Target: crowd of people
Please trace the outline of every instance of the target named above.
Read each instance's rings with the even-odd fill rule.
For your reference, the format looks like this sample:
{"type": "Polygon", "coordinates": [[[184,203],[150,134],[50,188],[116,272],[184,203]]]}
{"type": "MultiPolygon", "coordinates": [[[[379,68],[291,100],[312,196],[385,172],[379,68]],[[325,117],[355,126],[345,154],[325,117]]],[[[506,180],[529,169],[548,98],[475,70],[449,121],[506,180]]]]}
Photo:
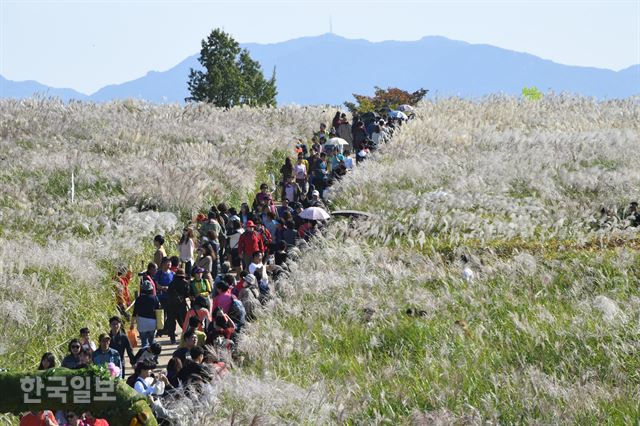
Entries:
{"type": "MultiPolygon", "coordinates": [[[[311,207],[327,209],[322,195],[331,184],[342,177],[381,143],[389,139],[400,122],[371,115],[364,120],[355,115],[350,124],[345,114],[337,111],[329,131],[323,122],[312,137],[309,147],[301,141],[295,148],[294,158],[286,158],[280,170],[281,178],[278,186],[271,191],[265,182],[250,204],[245,202],[237,209],[224,203],[213,206],[186,225],[175,242],[175,253],[168,253],[166,237],[158,234],[153,240],[155,252],[146,269],[138,274],[138,281],[126,267],[117,271],[116,303],[120,314],[109,319],[109,332],[101,333],[95,343],[88,328],[80,329],[80,336],[68,342],[68,352],[61,362],[62,367],[74,370],[94,365],[105,365],[113,376],[122,377],[137,392],[150,396],[155,414],[160,418],[167,417],[162,400],[187,396],[210,384],[212,377],[226,374],[240,334],[247,323],[256,320],[263,305],[272,297],[274,280],[288,271],[287,262],[293,249],[314,237],[324,225],[323,221],[304,219],[304,210],[311,207]],[[172,344],[179,344],[166,366],[166,372],[155,373],[162,350],[155,337],[167,335],[172,344]],[[139,289],[133,289],[134,283],[139,283],[139,289]],[[128,331],[123,328],[127,321],[129,325],[128,331]]],[[[30,412],[22,419],[47,418],[47,424],[74,425],[95,424],[90,414],[58,411],[53,418],[30,412]]],[[[45,370],[56,366],[55,356],[48,352],[43,355],[39,368],[45,370]]]]}

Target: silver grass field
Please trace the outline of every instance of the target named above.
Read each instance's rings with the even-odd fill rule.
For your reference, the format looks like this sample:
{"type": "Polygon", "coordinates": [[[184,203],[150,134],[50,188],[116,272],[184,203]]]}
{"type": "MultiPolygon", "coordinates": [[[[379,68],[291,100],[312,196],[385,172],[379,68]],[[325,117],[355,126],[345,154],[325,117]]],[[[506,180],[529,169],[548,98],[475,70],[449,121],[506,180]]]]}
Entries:
{"type": "MultiPolygon", "coordinates": [[[[199,400],[181,401],[171,407],[178,424],[636,424],[640,416],[639,399],[640,265],[638,232],[627,218],[629,202],[640,199],[640,99],[599,101],[565,96],[549,96],[538,102],[498,96],[476,101],[446,99],[421,103],[416,116],[387,145],[328,192],[333,208],[357,209],[375,214],[372,219],[360,222],[334,221],[290,264],[291,274],[276,283],[277,296],[242,335],[234,371],[211,385],[199,400]]],[[[333,109],[299,107],[219,110],[207,107],[152,106],[132,101],[100,105],[38,100],[0,102],[0,218],[1,269],[0,310],[5,331],[0,338],[3,367],[33,367],[42,351],[59,347],[86,321],[96,328],[113,311],[111,274],[115,265],[148,259],[148,238],[158,231],[169,232],[211,201],[239,203],[274,169],[275,159],[290,151],[298,136],[307,140],[321,121],[329,122],[333,109]],[[75,177],[75,201],[70,202],[69,185],[72,170],[75,177]]]]}
{"type": "Polygon", "coordinates": [[[68,341],[77,335],[80,327],[90,326],[94,340],[102,332],[108,331],[107,319],[115,313],[114,278],[117,266],[130,266],[135,274],[152,259],[151,240],[156,233],[171,233],[174,228],[180,227],[200,209],[222,201],[238,204],[254,192],[256,181],[268,178],[264,164],[291,151],[298,137],[311,133],[321,120],[328,120],[331,113],[320,108],[297,107],[274,109],[240,108],[229,111],[205,106],[158,106],[132,101],[95,104],[38,98],[24,101],[0,100],[0,316],[4,330],[0,335],[1,368],[34,368],[46,350],[63,356],[68,341]]]}

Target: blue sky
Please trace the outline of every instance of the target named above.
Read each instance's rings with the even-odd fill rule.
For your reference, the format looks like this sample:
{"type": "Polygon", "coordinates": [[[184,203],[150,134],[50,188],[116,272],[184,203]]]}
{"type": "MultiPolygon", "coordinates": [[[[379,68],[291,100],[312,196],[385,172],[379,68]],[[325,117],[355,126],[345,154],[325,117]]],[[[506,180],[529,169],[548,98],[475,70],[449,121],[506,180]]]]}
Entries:
{"type": "Polygon", "coordinates": [[[565,64],[589,66],[618,70],[640,62],[640,0],[602,1],[473,1],[404,1],[307,1],[281,1],[241,0],[229,1],[65,0],[0,0],[0,75],[13,80],[35,80],[54,87],[70,87],[85,93],[92,93],[104,85],[123,82],[142,76],[151,70],[166,70],[199,50],[200,42],[214,27],[222,27],[241,42],[269,43],[328,32],[331,20],[334,33],[349,38],[364,38],[372,41],[391,40],[415,40],[428,35],[438,35],[474,43],[484,43],[533,54],[565,64]]]}

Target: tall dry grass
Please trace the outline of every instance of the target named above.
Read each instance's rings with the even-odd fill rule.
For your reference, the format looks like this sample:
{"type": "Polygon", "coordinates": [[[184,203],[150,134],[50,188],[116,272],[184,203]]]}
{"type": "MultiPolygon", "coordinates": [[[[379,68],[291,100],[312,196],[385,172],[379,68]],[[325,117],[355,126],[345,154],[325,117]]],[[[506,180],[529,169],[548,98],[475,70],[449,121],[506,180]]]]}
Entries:
{"type": "MultiPolygon", "coordinates": [[[[331,404],[331,421],[314,413],[290,418],[276,407],[261,407],[273,423],[428,424],[532,423],[549,424],[630,424],[638,421],[638,340],[640,311],[638,233],[626,216],[628,203],[639,196],[640,103],[635,99],[602,102],[562,96],[535,102],[495,96],[478,102],[450,99],[424,103],[417,111],[418,118],[407,125],[385,148],[330,191],[334,206],[372,212],[376,217],[355,227],[334,222],[293,267],[291,275],[278,283],[281,298],[270,305],[270,313],[248,328],[240,347],[246,357],[243,370],[259,377],[275,377],[309,390],[321,385],[327,392],[311,402],[301,402],[298,409],[324,401],[331,404]]],[[[224,422],[225,415],[213,412],[211,421],[224,422]]],[[[250,408],[242,413],[249,419],[258,411],[250,408]]]]}
{"type": "Polygon", "coordinates": [[[107,318],[116,312],[112,278],[118,265],[130,266],[136,270],[151,259],[149,242],[155,233],[170,233],[198,210],[223,201],[238,205],[254,190],[265,161],[277,154],[290,153],[298,138],[308,138],[321,120],[329,120],[332,112],[321,108],[289,107],[266,109],[235,108],[228,111],[203,105],[153,105],[135,101],[114,102],[103,104],[64,102],[54,99],[37,98],[26,100],[0,100],[0,250],[0,314],[5,330],[0,336],[1,367],[18,368],[33,366],[45,350],[53,350],[60,356],[66,349],[66,341],[76,335],[81,326],[89,325],[96,334],[107,329],[107,318]],[[70,197],[72,173],[75,180],[74,203],[70,197]]]}

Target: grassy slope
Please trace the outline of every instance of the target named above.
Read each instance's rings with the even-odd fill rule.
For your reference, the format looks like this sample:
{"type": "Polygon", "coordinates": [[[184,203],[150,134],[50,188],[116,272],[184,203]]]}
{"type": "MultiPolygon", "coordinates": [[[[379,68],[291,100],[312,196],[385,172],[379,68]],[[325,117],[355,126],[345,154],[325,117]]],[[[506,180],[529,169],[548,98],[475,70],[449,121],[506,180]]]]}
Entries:
{"type": "Polygon", "coordinates": [[[334,194],[336,206],[373,211],[382,218],[361,228],[358,235],[337,224],[301,258],[288,281],[281,283],[282,301],[274,304],[271,314],[252,327],[243,344],[247,369],[264,378],[285,380],[308,390],[320,383],[327,393],[304,401],[308,405],[331,404],[330,421],[313,410],[271,410],[271,414],[294,422],[402,423],[438,420],[513,423],[526,422],[592,424],[626,424],[638,421],[638,334],[640,261],[637,234],[623,221],[611,223],[598,219],[601,205],[622,210],[629,200],[638,198],[638,153],[640,110],[635,101],[596,103],[583,99],[554,98],[536,104],[495,97],[479,103],[449,100],[424,105],[415,121],[373,162],[356,171],[334,194]],[[476,276],[471,284],[462,280],[461,254],[467,255],[476,276]],[[426,312],[421,318],[405,315],[409,306],[426,312]],[[440,187],[447,195],[432,193],[440,187]]]}
{"type": "MultiPolygon", "coordinates": [[[[338,224],[296,267],[289,282],[280,283],[286,302],[274,302],[272,313],[253,325],[243,344],[246,362],[221,388],[207,422],[267,414],[276,421],[313,424],[342,421],[356,423],[421,421],[426,419],[517,422],[625,423],[637,418],[637,323],[640,301],[636,284],[640,266],[635,232],[619,224],[599,226],[596,212],[602,204],[620,208],[638,193],[637,152],[639,112],[633,102],[594,104],[587,100],[553,100],[525,105],[510,99],[495,99],[476,104],[453,100],[423,106],[420,120],[407,127],[381,157],[357,171],[336,193],[336,205],[374,211],[383,217],[355,238],[338,224]],[[461,281],[460,254],[468,254],[477,277],[471,285],[461,281]],[[404,312],[408,306],[427,311],[423,318],[407,317],[404,312]],[[452,195],[439,200],[429,192],[440,187],[452,195]]],[[[238,201],[259,180],[254,171],[265,157],[248,154],[258,152],[278,157],[277,146],[311,130],[324,111],[300,109],[279,112],[234,111],[234,117],[208,109],[186,110],[126,103],[62,107],[48,101],[0,104],[5,118],[0,130],[3,193],[0,197],[2,218],[3,274],[0,283],[0,311],[7,331],[1,342],[10,367],[33,365],[40,352],[66,340],[82,324],[99,331],[106,314],[94,308],[110,299],[110,276],[114,262],[136,263],[149,258],[133,235],[152,235],[153,229],[125,222],[121,207],[154,203],[184,216],[229,188],[228,182],[239,183],[238,201]],[[194,202],[180,190],[200,181],[202,157],[231,170],[230,176],[211,175],[216,185],[198,186],[194,202]],[[69,164],[76,169],[79,200],[73,207],[65,201],[69,164]],[[163,159],[162,167],[140,167],[140,158],[163,159]],[[158,179],[179,183],[176,191],[163,191],[158,179]],[[27,357],[18,353],[19,338],[27,341],[27,357]],[[29,322],[25,313],[36,313],[37,321],[29,322]]]]}
{"type": "Polygon", "coordinates": [[[3,368],[33,368],[44,351],[49,350],[60,356],[66,351],[66,343],[83,326],[89,326],[95,337],[106,328],[107,318],[115,312],[112,278],[117,265],[130,265],[135,271],[152,258],[151,239],[155,233],[169,231],[201,208],[223,201],[237,206],[254,192],[257,180],[266,176],[265,159],[280,157],[294,145],[295,138],[309,136],[319,120],[330,118],[321,108],[237,109],[226,111],[202,105],[182,107],[176,105],[158,106],[132,101],[103,104],[65,103],[48,99],[0,100],[0,185],[0,249],[3,255],[0,261],[0,314],[5,328],[0,340],[3,368]],[[75,174],[75,203],[70,203],[71,172],[75,174]],[[169,213],[138,212],[130,207],[155,209],[169,213]]]}

